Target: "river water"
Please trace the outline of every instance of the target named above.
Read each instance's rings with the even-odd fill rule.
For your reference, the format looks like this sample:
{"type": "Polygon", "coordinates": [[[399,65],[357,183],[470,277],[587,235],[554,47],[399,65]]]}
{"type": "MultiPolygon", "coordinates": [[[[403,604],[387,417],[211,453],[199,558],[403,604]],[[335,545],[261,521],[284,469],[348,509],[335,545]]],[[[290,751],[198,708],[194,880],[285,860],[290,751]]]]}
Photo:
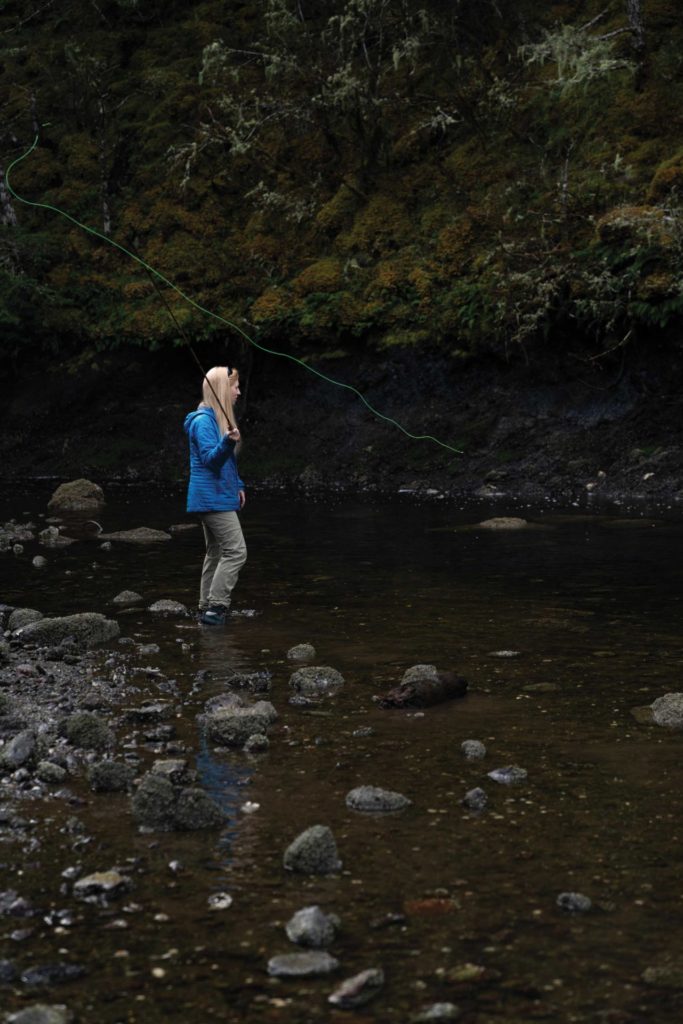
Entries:
{"type": "MultiPolygon", "coordinates": [[[[110,908],[79,906],[71,928],[40,921],[24,945],[8,938],[17,924],[2,919],[3,955],[25,966],[56,961],[86,964],[87,977],[40,993],[3,985],[7,1010],[34,1002],[65,1003],[82,1022],[328,1021],[406,1022],[432,1003],[456,1003],[466,1024],[518,1024],[522,1021],[680,1022],[683,1016],[683,804],[681,735],[637,722],[631,710],[682,686],[681,577],[683,527],[679,518],[534,509],[331,499],[318,502],[254,493],[242,518],[250,556],[235,594],[235,615],[225,630],[205,630],[186,620],[157,621],[144,610],[120,616],[122,633],[140,643],[157,643],[161,653],[141,660],[177,682],[176,726],[205,787],[231,816],[225,833],[138,834],[126,795],[93,794],[77,779],[68,784],[85,802],[76,812],[93,841],[74,850],[74,837],[59,830],[74,810],[56,798],[32,803],[23,812],[37,819],[35,850],[18,865],[3,846],[0,889],[14,888],[45,911],[73,905],[60,873],[74,865],[84,873],[128,865],[134,891],[110,908]],[[234,669],[269,669],[278,718],[267,754],[221,753],[202,745],[194,717],[234,669]],[[268,958],[294,950],[283,928],[294,911],[313,903],[339,915],[342,927],[330,951],[341,963],[333,977],[297,981],[268,978],[268,958]],[[407,667],[424,661],[466,676],[469,696],[419,713],[379,710],[371,698],[396,684],[407,667]],[[316,646],[317,662],[342,671],[346,688],[314,711],[290,706],[288,648],[304,641],[316,646]],[[282,852],[301,831],[314,823],[332,827],[344,868],[332,877],[301,877],[283,871],[282,852]],[[371,966],[385,969],[384,990],[362,1010],[335,1011],[326,998],[339,981],[371,966]],[[346,809],[345,793],[361,783],[397,790],[413,801],[399,816],[365,816],[346,809]],[[506,513],[526,515],[534,529],[490,533],[472,527],[481,519],[506,513]],[[678,957],[680,987],[648,984],[642,973],[678,957]],[[486,773],[511,763],[527,769],[527,780],[513,788],[493,782],[486,773]],[[567,914],[555,902],[562,892],[581,892],[593,902],[588,913],[567,914]],[[490,797],[483,814],[465,810],[461,797],[477,785],[490,797]],[[459,749],[466,739],[480,739],[489,751],[483,761],[467,762],[459,749]],[[217,891],[233,896],[228,910],[210,911],[206,900],[217,891]],[[193,682],[202,668],[212,676],[199,687],[193,682]],[[254,814],[240,810],[247,800],[260,806],[254,814]]],[[[194,605],[203,544],[196,529],[163,544],[102,552],[94,540],[52,554],[44,571],[31,568],[30,556],[1,555],[2,601],[55,614],[91,610],[111,613],[110,600],[123,589],[194,605]]],[[[106,530],[144,525],[163,528],[184,520],[180,495],[119,493],[100,517],[106,530]]],[[[5,495],[1,514],[22,520],[45,510],[46,493],[5,495]]],[[[125,733],[117,730],[122,750],[136,750],[142,773],[159,754],[125,733]]],[[[160,696],[150,675],[138,698],[160,696]]]]}

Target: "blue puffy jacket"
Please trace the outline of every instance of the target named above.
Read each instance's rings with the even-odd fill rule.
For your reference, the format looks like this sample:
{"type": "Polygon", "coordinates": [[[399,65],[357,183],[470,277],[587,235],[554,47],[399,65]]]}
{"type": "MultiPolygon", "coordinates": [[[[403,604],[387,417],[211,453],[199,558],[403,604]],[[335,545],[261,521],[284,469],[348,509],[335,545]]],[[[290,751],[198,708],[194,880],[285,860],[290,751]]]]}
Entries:
{"type": "Polygon", "coordinates": [[[236,443],[225,434],[222,438],[214,411],[209,407],[201,407],[187,415],[183,425],[190,443],[190,476],[187,499],[187,512],[235,511],[240,510],[239,491],[244,489],[244,484],[239,476],[234,451],[236,443]]]}

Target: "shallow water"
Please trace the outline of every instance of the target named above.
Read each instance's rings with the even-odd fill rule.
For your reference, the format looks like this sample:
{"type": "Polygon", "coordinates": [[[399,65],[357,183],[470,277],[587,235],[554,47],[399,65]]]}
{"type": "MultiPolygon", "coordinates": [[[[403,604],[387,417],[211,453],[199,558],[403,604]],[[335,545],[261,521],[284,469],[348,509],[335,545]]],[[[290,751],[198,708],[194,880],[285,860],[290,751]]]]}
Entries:
{"type": "MultiPolygon", "coordinates": [[[[133,893],[106,909],[79,905],[76,925],[61,932],[41,921],[23,944],[7,938],[17,924],[1,918],[4,956],[25,967],[57,960],[88,964],[86,979],[39,992],[3,986],[7,1010],[35,1001],[67,1003],[83,1021],[302,1021],[405,1021],[431,1002],[455,1002],[466,1021],[681,1021],[683,989],[647,986],[641,972],[683,949],[681,735],[637,723],[630,710],[681,686],[680,576],[683,524],[675,520],[528,512],[538,529],[495,534],[466,528],[503,508],[351,502],[310,503],[253,493],[243,519],[250,557],[235,595],[235,608],[257,614],[234,617],[226,630],[206,631],[187,621],[156,622],[144,610],[120,616],[122,634],[161,645],[161,654],[139,659],[177,681],[178,736],[192,746],[204,785],[232,816],[226,833],[138,835],[125,796],[92,793],[75,780],[68,783],[87,802],[75,812],[95,838],[81,849],[58,828],[74,810],[57,799],[25,805],[42,843],[18,869],[12,848],[0,846],[0,889],[14,888],[46,911],[73,904],[60,890],[62,870],[77,863],[85,873],[133,863],[133,893]],[[268,754],[218,753],[200,744],[194,716],[234,668],[270,669],[278,717],[268,754]],[[293,950],[282,927],[294,911],[314,902],[342,917],[342,931],[330,950],[342,963],[334,978],[281,981],[266,976],[268,957],[293,950]],[[378,710],[370,698],[394,685],[407,667],[420,661],[455,669],[471,682],[468,697],[419,713],[378,710]],[[320,664],[334,665],[346,678],[345,689],[314,712],[288,706],[289,646],[313,642],[320,664]],[[282,871],[283,850],[303,828],[320,823],[332,827],[344,866],[338,877],[305,878],[282,871]],[[361,1011],[334,1011],[325,1000],[339,980],[374,965],[386,970],[385,990],[361,1011]],[[346,809],[345,793],[363,782],[401,791],[414,804],[398,816],[363,816],[346,809]],[[570,916],[555,905],[559,892],[580,891],[594,902],[588,914],[570,916]],[[485,774],[509,763],[528,769],[527,782],[506,788],[485,774]],[[462,808],[461,798],[476,785],[488,791],[489,808],[479,816],[462,808]],[[485,741],[489,753],[483,762],[465,762],[459,744],[470,737],[485,741]],[[207,897],[227,890],[235,902],[222,913],[207,910],[207,897]],[[476,980],[458,981],[452,970],[470,962],[486,969],[476,980]],[[390,912],[406,915],[403,922],[373,927],[390,912]],[[199,669],[211,669],[212,680],[192,689],[199,669]],[[247,799],[261,805],[251,816],[239,810],[247,799]],[[366,724],[375,731],[367,738],[352,735],[366,724]]],[[[189,531],[167,544],[102,552],[93,540],[53,554],[45,571],[31,568],[32,547],[20,558],[1,555],[2,600],[56,614],[106,608],[123,588],[194,605],[201,553],[200,531],[189,531]]],[[[151,502],[123,493],[102,514],[106,530],[183,522],[181,497],[159,495],[151,502]]],[[[46,495],[6,496],[2,518],[41,511],[46,495]]],[[[141,698],[159,695],[152,680],[139,682],[141,698]]],[[[140,744],[141,773],[157,756],[140,744]]],[[[122,725],[119,740],[134,742],[122,725]]]]}

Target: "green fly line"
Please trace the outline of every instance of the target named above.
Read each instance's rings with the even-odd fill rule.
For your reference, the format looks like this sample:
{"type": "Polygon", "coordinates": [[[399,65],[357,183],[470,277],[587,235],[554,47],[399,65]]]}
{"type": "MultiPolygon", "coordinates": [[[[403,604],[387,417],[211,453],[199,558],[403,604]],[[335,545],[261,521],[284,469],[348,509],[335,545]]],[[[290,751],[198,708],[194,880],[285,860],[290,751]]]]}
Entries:
{"type": "Polygon", "coordinates": [[[416,435],[410,432],[397,421],[375,409],[360,391],[352,385],[337,380],[323,373],[292,354],[272,349],[258,342],[237,325],[219,314],[203,306],[170,280],[162,273],[143,259],[113,239],[93,228],[81,222],[65,211],[51,204],[29,200],[16,193],[10,182],[10,172],[31,154],[38,145],[39,137],[37,134],[30,148],[9,165],[5,174],[5,180],[8,191],[18,201],[26,205],[51,211],[61,216],[89,234],[107,243],[117,249],[142,266],[145,270],[174,291],[187,303],[203,314],[220,322],[235,331],[256,349],[266,354],[286,359],[297,364],[329,384],[351,392],[356,395],[374,416],[396,427],[412,441],[430,441],[455,454],[463,454],[462,450],[444,442],[431,435],[416,435]]]}

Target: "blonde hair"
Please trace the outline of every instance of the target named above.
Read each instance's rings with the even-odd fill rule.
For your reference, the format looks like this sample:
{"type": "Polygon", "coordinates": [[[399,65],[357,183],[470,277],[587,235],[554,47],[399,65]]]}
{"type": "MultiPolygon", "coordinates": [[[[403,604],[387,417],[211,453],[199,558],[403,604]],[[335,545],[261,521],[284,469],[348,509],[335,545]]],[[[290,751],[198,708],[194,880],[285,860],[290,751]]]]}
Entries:
{"type": "Polygon", "coordinates": [[[217,420],[221,437],[236,424],[233,408],[231,387],[239,378],[238,370],[223,366],[214,367],[208,371],[203,381],[203,400],[201,405],[213,409],[217,420]]]}

